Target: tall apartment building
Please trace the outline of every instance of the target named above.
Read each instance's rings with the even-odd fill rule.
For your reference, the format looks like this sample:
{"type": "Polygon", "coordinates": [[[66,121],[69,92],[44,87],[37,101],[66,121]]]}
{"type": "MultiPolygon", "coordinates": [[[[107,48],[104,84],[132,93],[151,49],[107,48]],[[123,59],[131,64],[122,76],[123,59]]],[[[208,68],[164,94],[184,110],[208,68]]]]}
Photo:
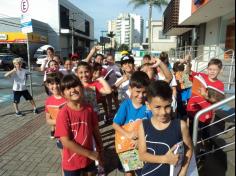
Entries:
{"type": "Polygon", "coordinates": [[[135,43],[141,44],[143,41],[143,30],[144,22],[141,16],[135,14],[123,13],[125,14],[121,14],[114,20],[112,20],[108,22],[108,32],[112,31],[116,34],[115,39],[118,45],[124,44],[129,45],[130,48],[132,48],[135,43]]]}

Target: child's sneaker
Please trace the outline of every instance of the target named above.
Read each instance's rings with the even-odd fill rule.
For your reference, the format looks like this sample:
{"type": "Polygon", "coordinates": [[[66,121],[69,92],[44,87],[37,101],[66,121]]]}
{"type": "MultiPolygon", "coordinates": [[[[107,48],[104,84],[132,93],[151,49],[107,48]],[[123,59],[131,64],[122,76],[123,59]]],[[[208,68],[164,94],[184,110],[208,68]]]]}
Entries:
{"type": "Polygon", "coordinates": [[[50,135],[50,139],[55,139],[55,135],[54,137],[55,131],[51,131],[50,135]]]}
{"type": "Polygon", "coordinates": [[[19,111],[18,113],[17,111],[15,115],[18,117],[20,117],[24,115],[19,111]]]}
{"type": "Polygon", "coordinates": [[[33,113],[36,114],[40,113],[39,112],[37,108],[35,108],[34,110],[33,108],[33,113]]]}

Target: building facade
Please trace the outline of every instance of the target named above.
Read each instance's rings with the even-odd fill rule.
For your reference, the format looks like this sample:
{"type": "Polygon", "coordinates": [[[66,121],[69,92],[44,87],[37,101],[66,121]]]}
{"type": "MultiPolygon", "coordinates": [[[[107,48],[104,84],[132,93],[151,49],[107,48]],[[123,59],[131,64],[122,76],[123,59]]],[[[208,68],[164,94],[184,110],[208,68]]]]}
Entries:
{"type": "MultiPolygon", "coordinates": [[[[73,4],[66,0],[39,0],[30,0],[29,3],[28,14],[32,17],[33,32],[31,35],[39,35],[46,40],[38,42],[31,42],[30,45],[31,56],[36,49],[46,43],[54,46],[56,51],[63,57],[68,57],[68,54],[72,52],[72,39],[74,39],[74,48],[75,53],[80,47],[84,49],[89,48],[93,44],[94,38],[94,20],[88,15],[73,4]]],[[[0,34],[11,31],[12,32],[21,32],[20,26],[21,6],[20,1],[16,0],[9,1],[3,0],[0,7],[1,14],[5,14],[7,16],[0,16],[0,34]],[[13,27],[11,24],[11,18],[18,18],[18,23],[13,27]],[[9,19],[7,23],[2,22],[2,18],[8,16],[9,19]]],[[[4,43],[3,41],[0,43],[4,43]]]]}
{"type": "MultiPolygon", "coordinates": [[[[158,52],[164,51],[168,52],[170,49],[175,48],[176,48],[176,36],[170,36],[164,35],[163,30],[163,22],[159,20],[153,20],[151,23],[151,51],[160,51],[158,52]]],[[[146,37],[147,35],[146,41],[150,40],[148,38],[148,21],[146,24],[146,37]]],[[[144,48],[148,48],[148,43],[146,42],[147,43],[143,43],[144,48]]]]}
{"type": "Polygon", "coordinates": [[[177,43],[178,47],[194,46],[196,51],[196,55],[204,55],[210,53],[211,57],[215,56],[224,57],[224,52],[230,49],[235,50],[235,0],[175,0],[171,0],[164,14],[164,30],[163,30],[166,35],[177,35],[177,43]]]}

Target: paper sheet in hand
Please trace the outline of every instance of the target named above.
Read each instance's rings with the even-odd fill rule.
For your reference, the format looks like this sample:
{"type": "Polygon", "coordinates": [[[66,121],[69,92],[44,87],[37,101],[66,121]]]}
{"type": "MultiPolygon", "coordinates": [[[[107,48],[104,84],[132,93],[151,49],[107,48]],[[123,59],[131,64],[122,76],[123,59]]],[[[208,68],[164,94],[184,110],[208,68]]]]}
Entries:
{"type": "MultiPolygon", "coordinates": [[[[177,147],[175,151],[174,150],[174,154],[178,154],[180,155],[180,159],[176,166],[172,165],[170,167],[170,176],[178,176],[179,171],[180,172],[184,158],[184,145],[182,141],[178,143],[177,142],[177,147]]],[[[193,152],[192,158],[191,158],[188,170],[186,176],[198,176],[198,171],[196,163],[195,155],[193,152]]]]}

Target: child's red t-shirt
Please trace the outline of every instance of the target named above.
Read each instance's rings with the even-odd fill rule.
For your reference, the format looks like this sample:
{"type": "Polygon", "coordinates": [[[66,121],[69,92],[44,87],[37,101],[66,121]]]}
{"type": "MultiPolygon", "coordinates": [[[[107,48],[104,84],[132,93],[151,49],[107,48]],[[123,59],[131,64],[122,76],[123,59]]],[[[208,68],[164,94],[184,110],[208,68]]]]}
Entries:
{"type": "Polygon", "coordinates": [[[45,112],[48,113],[49,113],[47,106],[48,108],[48,105],[56,106],[60,106],[66,103],[67,100],[63,97],[59,98],[59,99],[52,95],[53,96],[48,97],[45,101],[45,112]]]}
{"type": "Polygon", "coordinates": [[[99,91],[103,88],[103,85],[98,81],[94,81],[90,83],[86,86],[89,87],[95,87],[96,93],[96,97],[98,103],[100,101],[102,96],[99,91]]]}
{"type": "MultiPolygon", "coordinates": [[[[67,106],[69,105],[65,105],[61,110],[59,114],[57,119],[56,126],[55,137],[68,137],[78,144],[82,147],[89,150],[93,151],[93,131],[92,129],[96,126],[98,126],[98,119],[96,114],[93,110],[93,108],[89,105],[83,105],[80,110],[74,110],[67,106]]],[[[74,152],[70,150],[65,147],[63,147],[63,153],[62,166],[64,170],[72,171],[84,168],[91,164],[92,160],[84,156],[77,154],[74,152]]]]}
{"type": "MultiPolygon", "coordinates": [[[[191,97],[189,100],[187,107],[187,111],[189,115],[193,118],[196,114],[199,111],[212,105],[211,103],[207,101],[202,97],[198,96],[194,94],[193,93],[191,97]]],[[[207,74],[203,73],[192,72],[192,79],[194,79],[194,76],[199,75],[201,75],[204,79],[207,84],[208,85],[216,88],[222,91],[224,91],[224,85],[222,81],[218,80],[214,82],[210,81],[207,74]]],[[[213,115],[213,112],[211,111],[202,115],[199,120],[204,123],[210,123],[212,119],[213,115]]]]}

